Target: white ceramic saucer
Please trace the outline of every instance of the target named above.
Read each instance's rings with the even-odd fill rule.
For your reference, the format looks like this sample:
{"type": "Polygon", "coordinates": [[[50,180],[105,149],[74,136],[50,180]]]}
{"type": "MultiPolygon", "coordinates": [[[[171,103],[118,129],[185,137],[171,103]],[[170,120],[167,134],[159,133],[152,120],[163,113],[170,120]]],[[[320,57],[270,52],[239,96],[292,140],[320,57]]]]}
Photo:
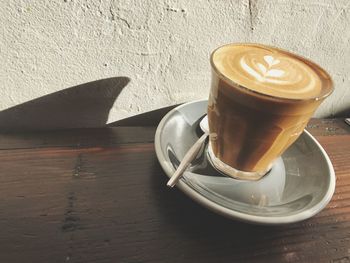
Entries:
{"type": "MultiPolygon", "coordinates": [[[[207,143],[203,148],[176,186],[194,200],[213,211],[230,218],[251,223],[272,225],[290,223],[304,220],[311,217],[320,211],[328,204],[335,190],[335,175],[331,161],[322,147],[308,132],[304,131],[297,141],[278,159],[269,174],[257,181],[243,181],[234,179],[221,174],[214,169],[207,157],[207,143]]],[[[157,129],[155,137],[155,146],[158,159],[167,176],[171,177],[187,151],[199,137],[202,133],[199,127],[200,120],[206,113],[207,101],[203,100],[184,104],[170,111],[162,120],[157,129]]]]}

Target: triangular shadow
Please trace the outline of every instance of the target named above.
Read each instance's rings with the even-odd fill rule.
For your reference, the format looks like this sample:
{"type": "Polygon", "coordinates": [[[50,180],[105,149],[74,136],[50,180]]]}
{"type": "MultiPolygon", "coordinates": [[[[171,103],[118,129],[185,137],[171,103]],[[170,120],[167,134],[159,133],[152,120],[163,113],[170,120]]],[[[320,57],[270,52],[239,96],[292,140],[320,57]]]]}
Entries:
{"type": "Polygon", "coordinates": [[[122,90],[123,90],[130,80],[128,77],[111,77],[113,78],[102,79],[72,87],[32,100],[5,110],[0,112],[0,132],[44,130],[51,130],[73,128],[102,127],[106,124],[110,110],[122,90]]]}

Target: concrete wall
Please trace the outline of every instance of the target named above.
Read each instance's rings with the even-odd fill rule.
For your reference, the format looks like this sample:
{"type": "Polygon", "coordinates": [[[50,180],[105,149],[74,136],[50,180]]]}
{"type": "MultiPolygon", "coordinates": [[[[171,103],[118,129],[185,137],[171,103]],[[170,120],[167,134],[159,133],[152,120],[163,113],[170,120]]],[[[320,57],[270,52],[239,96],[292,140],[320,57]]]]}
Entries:
{"type": "MultiPolygon", "coordinates": [[[[0,24],[1,28],[0,47],[0,112],[0,121],[6,122],[8,118],[21,122],[29,109],[33,112],[26,116],[25,120],[39,116],[46,107],[56,101],[55,109],[47,112],[44,121],[49,121],[51,112],[63,110],[73,103],[77,105],[74,110],[78,110],[81,102],[86,114],[70,116],[69,111],[65,110],[66,118],[88,118],[90,122],[81,125],[94,126],[94,117],[90,115],[96,108],[104,108],[103,118],[95,123],[109,122],[164,106],[207,97],[210,80],[209,54],[217,46],[230,42],[258,42],[275,45],[301,54],[312,59],[330,72],[337,88],[329,100],[324,103],[317,113],[319,117],[330,116],[347,110],[350,106],[350,2],[346,0],[278,0],[274,1],[264,0],[198,0],[194,1],[180,0],[175,1],[159,0],[148,1],[130,0],[116,1],[100,0],[10,1],[0,1],[0,24]],[[64,91],[62,90],[89,82],[110,78],[119,85],[113,86],[107,81],[94,83],[93,88],[88,84],[85,93],[84,85],[64,91]],[[116,77],[128,77],[129,83],[122,78],[122,85],[116,77]]],[[[71,127],[75,120],[71,119],[66,125],[71,127]]]]}

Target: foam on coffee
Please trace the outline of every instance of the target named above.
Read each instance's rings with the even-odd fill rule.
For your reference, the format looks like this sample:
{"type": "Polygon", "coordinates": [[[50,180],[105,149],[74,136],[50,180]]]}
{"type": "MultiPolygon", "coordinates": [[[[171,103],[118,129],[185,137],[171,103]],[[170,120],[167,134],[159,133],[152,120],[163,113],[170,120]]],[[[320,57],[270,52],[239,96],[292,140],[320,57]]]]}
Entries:
{"type": "Polygon", "coordinates": [[[227,78],[239,85],[260,93],[277,97],[295,99],[305,99],[318,97],[322,92],[322,79],[319,77],[318,68],[313,68],[313,65],[308,64],[299,57],[286,51],[266,46],[253,44],[245,44],[243,45],[227,45],[220,48],[213,53],[212,62],[219,72],[220,72],[227,78]]]}

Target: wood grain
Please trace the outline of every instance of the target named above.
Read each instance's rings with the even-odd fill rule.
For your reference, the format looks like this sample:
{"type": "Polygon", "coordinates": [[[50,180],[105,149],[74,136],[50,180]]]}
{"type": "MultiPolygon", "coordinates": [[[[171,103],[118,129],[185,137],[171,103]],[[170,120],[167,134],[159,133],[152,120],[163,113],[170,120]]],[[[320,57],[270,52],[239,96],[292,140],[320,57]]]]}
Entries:
{"type": "Polygon", "coordinates": [[[52,147],[69,147],[78,148],[91,147],[97,145],[101,147],[108,147],[120,144],[138,143],[153,143],[156,127],[133,127],[132,129],[129,127],[119,127],[118,129],[112,128],[93,128],[75,129],[52,131],[29,132],[25,133],[1,133],[0,138],[0,150],[7,149],[43,148],[52,147]]]}
{"type": "Polygon", "coordinates": [[[350,127],[349,125],[345,123],[344,118],[338,118],[336,119],[311,119],[308,124],[306,128],[309,132],[310,132],[315,136],[322,136],[341,135],[345,135],[350,133],[350,127]]]}
{"type": "MultiPolygon", "coordinates": [[[[153,141],[155,128],[125,127],[48,132],[37,134],[9,134],[0,136],[0,223],[1,228],[0,243],[0,262],[190,262],[350,262],[350,134],[338,129],[339,134],[325,134],[321,125],[311,128],[331,158],[337,175],[336,193],[327,208],[314,217],[301,223],[272,227],[250,225],[226,219],[211,212],[195,203],[176,189],[171,190],[166,187],[166,178],[155,155],[153,141]]],[[[336,127],[331,121],[328,126],[331,130],[336,127]]]]}

